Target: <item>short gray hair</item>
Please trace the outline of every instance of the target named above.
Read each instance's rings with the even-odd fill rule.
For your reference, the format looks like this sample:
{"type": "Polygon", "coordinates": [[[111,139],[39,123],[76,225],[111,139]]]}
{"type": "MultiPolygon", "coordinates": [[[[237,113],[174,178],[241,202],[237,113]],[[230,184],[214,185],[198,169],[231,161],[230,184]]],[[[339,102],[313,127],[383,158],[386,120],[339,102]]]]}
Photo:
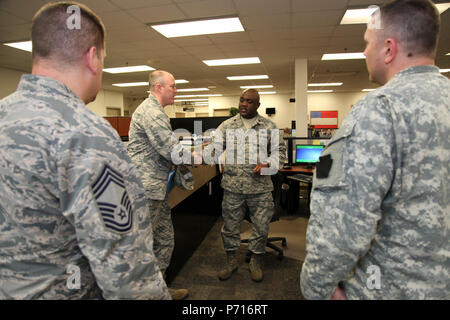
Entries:
{"type": "Polygon", "coordinates": [[[394,0],[386,3],[380,7],[382,28],[384,29],[380,34],[385,37],[397,36],[399,42],[403,42],[408,52],[408,56],[420,55],[435,55],[439,38],[440,24],[440,15],[435,5],[429,0],[394,0]]]}
{"type": "Polygon", "coordinates": [[[165,71],[161,70],[154,70],[150,75],[149,79],[150,91],[154,91],[156,84],[166,85],[166,77],[171,74],[165,71]]]}

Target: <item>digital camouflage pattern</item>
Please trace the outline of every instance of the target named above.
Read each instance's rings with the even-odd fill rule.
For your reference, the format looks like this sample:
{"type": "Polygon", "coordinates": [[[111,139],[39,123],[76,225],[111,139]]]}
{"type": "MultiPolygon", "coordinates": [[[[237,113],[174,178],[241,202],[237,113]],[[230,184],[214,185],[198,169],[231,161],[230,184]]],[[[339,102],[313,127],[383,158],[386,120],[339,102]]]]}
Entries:
{"type": "Polygon", "coordinates": [[[87,109],[75,93],[58,81],[43,76],[23,75],[16,92],[0,101],[0,299],[71,299],[100,297],[101,292],[105,299],[171,299],[152,250],[152,233],[150,216],[147,209],[143,189],[136,170],[115,130],[103,119],[87,109]],[[81,282],[78,290],[68,285],[71,275],[67,271],[72,267],[78,268],[81,282]]]}
{"type": "Polygon", "coordinates": [[[217,128],[212,136],[211,144],[206,147],[203,152],[203,156],[207,158],[212,157],[217,164],[223,151],[225,158],[225,162],[221,186],[225,190],[236,193],[245,194],[255,194],[273,191],[273,186],[270,175],[258,175],[252,172],[257,163],[265,162],[270,164],[273,174],[277,173],[279,168],[282,167],[286,160],[286,148],[283,138],[275,124],[270,120],[263,117],[258,114],[256,115],[253,127],[248,131],[246,129],[239,113],[230,119],[226,120],[217,128]],[[251,130],[258,139],[253,142],[247,136],[251,130]],[[271,141],[272,133],[279,139],[275,141],[271,141]],[[260,131],[268,132],[267,134],[259,136],[260,131]],[[265,154],[258,151],[263,149],[265,150],[265,154]],[[266,140],[258,138],[266,136],[266,140]],[[226,138],[232,136],[232,140],[226,138]]]}
{"type": "Polygon", "coordinates": [[[155,255],[158,260],[158,265],[163,275],[170,264],[170,263],[174,247],[174,230],[171,215],[171,211],[167,200],[157,200],[147,199],[150,210],[152,221],[153,234],[159,235],[154,238],[153,246],[155,255]]]}
{"type": "Polygon", "coordinates": [[[327,168],[322,166],[322,178],[318,178],[319,164],[314,176],[311,204],[311,216],[307,230],[307,256],[301,272],[301,287],[304,296],[309,299],[329,299],[341,280],[348,299],[444,299],[450,296],[450,245],[449,236],[450,214],[449,196],[450,152],[450,81],[433,66],[418,66],[403,70],[394,76],[387,84],[362,98],[352,109],[321,155],[331,155],[332,163],[326,178],[327,168]],[[376,274],[371,272],[374,267],[379,269],[379,287],[374,286],[376,274]]]}
{"type": "MultiPolygon", "coordinates": [[[[181,155],[186,152],[191,153],[185,150],[172,130],[169,118],[164,112],[163,108],[155,97],[151,93],[133,113],[130,125],[128,151],[139,172],[145,188],[145,193],[150,209],[154,238],[154,251],[159,263],[160,268],[163,273],[169,265],[174,246],[174,232],[171,217],[171,211],[167,202],[166,191],[169,173],[174,164],[172,158],[173,154],[181,155]]],[[[194,179],[192,173],[184,165],[180,165],[176,171],[175,184],[184,189],[194,189],[194,179]]],[[[190,154],[187,159],[192,160],[190,154]]]]}
{"type": "MultiPolygon", "coordinates": [[[[129,142],[127,146],[127,151],[140,172],[141,178],[144,185],[147,199],[164,200],[166,192],[167,183],[169,173],[174,163],[172,159],[172,154],[178,154],[189,153],[181,144],[172,130],[169,118],[164,112],[163,108],[155,97],[150,94],[133,113],[129,131],[129,142]]],[[[193,189],[193,178],[189,171],[186,180],[184,187],[189,189],[193,189]]],[[[191,159],[191,155],[187,158],[191,159]]]]}
{"type": "Polygon", "coordinates": [[[241,194],[230,192],[225,190],[222,205],[222,215],[224,220],[224,224],[221,230],[222,238],[225,251],[234,251],[239,249],[241,242],[240,235],[242,222],[247,211],[248,211],[252,227],[252,233],[248,243],[248,249],[255,254],[264,254],[269,230],[269,224],[274,213],[274,202],[271,192],[256,194],[241,194]]]}
{"type": "Polygon", "coordinates": [[[249,209],[249,213],[252,223],[252,235],[249,242],[249,250],[256,254],[264,253],[269,228],[269,224],[274,213],[274,204],[272,195],[273,185],[270,175],[257,175],[253,171],[257,163],[265,162],[270,164],[271,169],[276,173],[286,160],[286,147],[276,125],[271,121],[257,114],[254,119],[252,128],[249,130],[254,130],[258,139],[254,140],[244,136],[249,133],[240,117],[240,113],[222,123],[213,134],[211,144],[204,149],[203,156],[214,158],[217,163],[223,151],[225,158],[224,170],[221,183],[221,187],[225,190],[222,205],[222,214],[225,221],[221,231],[225,251],[237,250],[240,245],[240,236],[241,224],[245,214],[245,210],[249,209]],[[271,129],[275,133],[276,141],[272,141],[271,129]],[[258,134],[262,131],[267,132],[266,136],[258,134]],[[227,153],[235,155],[226,159],[227,153]],[[260,153],[261,148],[266,150],[260,153]],[[238,141],[240,135],[242,140],[238,141]],[[255,155],[259,156],[252,159],[255,155]]]}

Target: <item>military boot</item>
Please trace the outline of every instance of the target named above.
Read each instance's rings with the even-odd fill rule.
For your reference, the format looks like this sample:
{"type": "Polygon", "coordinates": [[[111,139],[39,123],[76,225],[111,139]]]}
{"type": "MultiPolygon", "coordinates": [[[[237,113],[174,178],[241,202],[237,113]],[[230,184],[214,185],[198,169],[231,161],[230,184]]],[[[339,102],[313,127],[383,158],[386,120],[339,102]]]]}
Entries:
{"type": "Polygon", "coordinates": [[[227,257],[227,262],[223,269],[218,273],[218,278],[221,280],[226,280],[230,278],[234,271],[235,272],[238,268],[238,264],[236,256],[236,251],[226,251],[227,257]]]}
{"type": "Polygon", "coordinates": [[[251,275],[251,279],[256,282],[259,282],[263,280],[263,274],[261,266],[261,263],[263,254],[253,254],[250,261],[249,266],[250,271],[251,275]]]}
{"type": "Polygon", "coordinates": [[[174,289],[168,288],[168,290],[173,300],[181,300],[185,299],[188,295],[189,293],[187,289],[174,289]]]}

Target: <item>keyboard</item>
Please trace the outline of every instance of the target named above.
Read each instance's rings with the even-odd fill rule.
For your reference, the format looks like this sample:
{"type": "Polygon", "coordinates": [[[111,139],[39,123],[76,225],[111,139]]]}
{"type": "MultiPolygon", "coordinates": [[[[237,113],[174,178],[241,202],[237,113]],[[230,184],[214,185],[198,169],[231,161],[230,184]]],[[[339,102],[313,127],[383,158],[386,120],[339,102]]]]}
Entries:
{"type": "Polygon", "coordinates": [[[311,175],[301,174],[296,174],[292,175],[287,177],[287,178],[301,182],[308,183],[312,183],[312,181],[313,177],[311,175]]]}

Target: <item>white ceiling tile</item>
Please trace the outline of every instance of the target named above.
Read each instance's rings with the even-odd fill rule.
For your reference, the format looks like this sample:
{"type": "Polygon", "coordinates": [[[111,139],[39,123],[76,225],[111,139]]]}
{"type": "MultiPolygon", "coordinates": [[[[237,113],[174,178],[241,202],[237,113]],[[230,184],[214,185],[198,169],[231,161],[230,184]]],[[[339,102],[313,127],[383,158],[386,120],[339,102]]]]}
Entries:
{"type": "Polygon", "coordinates": [[[145,8],[157,6],[168,5],[172,4],[172,0],[119,0],[110,0],[111,2],[112,3],[121,8],[126,9],[145,8]]]}
{"type": "Polygon", "coordinates": [[[287,28],[291,26],[291,14],[273,14],[275,15],[255,16],[246,16],[240,17],[241,23],[243,24],[245,31],[258,30],[263,30],[277,28],[287,28]]]}
{"type": "Polygon", "coordinates": [[[345,12],[338,10],[331,11],[319,11],[303,13],[296,13],[292,14],[292,27],[296,28],[303,27],[317,27],[334,26],[340,23],[341,19],[345,12]]]}
{"type": "Polygon", "coordinates": [[[181,3],[177,5],[179,9],[183,12],[190,18],[201,18],[221,16],[232,15],[236,15],[237,13],[232,1],[230,0],[203,0],[201,1],[181,3]]]}
{"type": "Polygon", "coordinates": [[[129,28],[134,28],[138,27],[143,26],[143,23],[137,20],[126,12],[124,11],[115,11],[111,12],[107,12],[103,13],[100,17],[104,24],[107,32],[116,29],[123,29],[125,25],[127,30],[129,28]]]}
{"type": "Polygon", "coordinates": [[[183,48],[195,46],[205,46],[212,45],[213,43],[208,36],[193,36],[189,37],[183,37],[171,38],[170,41],[174,44],[178,46],[183,48]]]}
{"type": "Polygon", "coordinates": [[[135,17],[140,21],[144,23],[156,23],[176,21],[182,20],[187,18],[185,14],[179,10],[177,6],[173,5],[167,5],[163,6],[157,6],[149,8],[143,8],[137,9],[127,10],[128,13],[135,17]]]}
{"type": "MultiPolygon", "coordinates": [[[[263,15],[272,14],[276,15],[290,12],[290,8],[291,0],[234,0],[234,4],[235,3],[240,15],[263,15]]],[[[299,1],[295,0],[293,1],[299,1]]]]}
{"type": "Polygon", "coordinates": [[[324,9],[329,10],[346,10],[348,0],[322,0],[318,1],[302,0],[293,0],[292,3],[292,12],[296,13],[297,12],[323,11],[324,9]]]}
{"type": "Polygon", "coordinates": [[[0,27],[4,27],[17,25],[24,24],[28,21],[17,16],[13,14],[11,14],[5,11],[0,11],[0,27]]]}

